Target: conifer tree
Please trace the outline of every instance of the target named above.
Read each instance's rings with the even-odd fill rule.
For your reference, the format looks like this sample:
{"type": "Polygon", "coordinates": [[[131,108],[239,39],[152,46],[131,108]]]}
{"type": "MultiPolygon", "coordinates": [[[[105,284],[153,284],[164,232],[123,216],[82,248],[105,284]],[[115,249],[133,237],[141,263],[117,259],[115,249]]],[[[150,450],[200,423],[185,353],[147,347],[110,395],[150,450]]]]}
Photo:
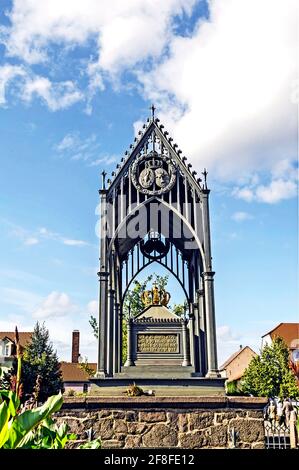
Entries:
{"type": "Polygon", "coordinates": [[[48,397],[58,393],[63,389],[63,384],[59,361],[56,351],[54,351],[53,346],[49,339],[49,333],[44,324],[37,322],[32,335],[31,340],[25,348],[23,353],[22,366],[22,375],[21,379],[23,386],[23,390],[24,398],[26,399],[33,394],[38,395],[38,401],[45,401],[48,397]]]}

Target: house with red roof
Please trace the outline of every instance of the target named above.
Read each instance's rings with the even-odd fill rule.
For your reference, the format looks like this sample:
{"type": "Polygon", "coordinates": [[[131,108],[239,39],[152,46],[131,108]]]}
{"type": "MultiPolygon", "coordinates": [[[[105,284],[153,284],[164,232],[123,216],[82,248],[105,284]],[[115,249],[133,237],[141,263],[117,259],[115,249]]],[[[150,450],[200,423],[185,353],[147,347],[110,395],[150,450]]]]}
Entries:
{"type": "MultiPolygon", "coordinates": [[[[11,332],[5,331],[7,332],[0,332],[0,366],[3,372],[5,372],[11,369],[16,353],[15,332],[11,332]]],[[[26,345],[31,340],[32,332],[19,332],[19,339],[21,350],[22,351],[26,345]]]]}
{"type": "Polygon", "coordinates": [[[277,326],[262,336],[262,349],[267,345],[271,345],[275,337],[280,337],[284,340],[288,347],[290,352],[290,360],[295,363],[299,363],[299,323],[279,323],[277,326]]]}

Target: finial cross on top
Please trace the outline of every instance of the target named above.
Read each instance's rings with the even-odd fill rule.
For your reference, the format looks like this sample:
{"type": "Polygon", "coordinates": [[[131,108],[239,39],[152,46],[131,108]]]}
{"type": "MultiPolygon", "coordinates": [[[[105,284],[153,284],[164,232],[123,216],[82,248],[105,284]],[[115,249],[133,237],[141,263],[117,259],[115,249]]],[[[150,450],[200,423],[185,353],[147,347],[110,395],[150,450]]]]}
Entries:
{"type": "Polygon", "coordinates": [[[207,177],[208,173],[205,167],[204,170],[202,173],[202,174],[204,177],[204,189],[207,189],[207,177]]]}
{"type": "Polygon", "coordinates": [[[150,109],[152,112],[152,120],[154,120],[155,116],[155,112],[156,108],[153,103],[150,108],[150,109]]]}

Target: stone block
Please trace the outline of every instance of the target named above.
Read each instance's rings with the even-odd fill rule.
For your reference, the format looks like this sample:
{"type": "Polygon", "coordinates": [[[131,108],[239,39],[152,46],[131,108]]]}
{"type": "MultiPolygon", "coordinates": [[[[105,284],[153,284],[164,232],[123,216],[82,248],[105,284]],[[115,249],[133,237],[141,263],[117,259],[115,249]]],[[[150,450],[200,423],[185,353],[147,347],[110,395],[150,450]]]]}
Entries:
{"type": "Polygon", "coordinates": [[[137,448],[141,447],[141,436],[137,435],[130,435],[126,437],[125,444],[125,448],[137,448]]]}
{"type": "Polygon", "coordinates": [[[126,417],[126,413],[123,411],[113,411],[113,418],[120,419],[125,419],[126,417]]]}
{"type": "Polygon", "coordinates": [[[134,411],[127,411],[126,414],[126,421],[130,422],[134,421],[138,421],[138,413],[134,411]]]}
{"type": "Polygon", "coordinates": [[[165,424],[161,423],[154,425],[147,433],[142,436],[142,447],[158,448],[163,447],[176,447],[178,442],[177,433],[165,424]]]}
{"type": "Polygon", "coordinates": [[[148,426],[147,425],[143,423],[133,422],[129,422],[128,425],[128,433],[131,434],[141,434],[145,432],[148,428],[148,426]]]}
{"type": "Polygon", "coordinates": [[[139,412],[139,421],[142,422],[147,422],[152,423],[157,422],[166,421],[166,415],[165,411],[143,411],[139,412]]]}
{"type": "Polygon", "coordinates": [[[194,448],[192,449],[202,448],[207,446],[208,441],[207,437],[204,432],[200,431],[194,431],[196,432],[191,432],[185,433],[180,435],[179,442],[179,447],[184,448],[194,448]]]}
{"type": "Polygon", "coordinates": [[[228,439],[228,435],[227,426],[223,425],[218,425],[220,426],[214,426],[209,429],[208,442],[207,442],[210,447],[218,447],[216,448],[223,447],[227,447],[228,439]]]}
{"type": "Polygon", "coordinates": [[[251,420],[240,419],[232,419],[229,424],[229,430],[233,428],[237,432],[239,433],[239,441],[243,442],[252,443],[258,441],[262,441],[264,438],[264,424],[262,420],[250,419],[251,420]]]}
{"type": "Polygon", "coordinates": [[[214,415],[213,411],[205,412],[207,411],[203,412],[198,412],[190,413],[189,418],[190,431],[191,430],[199,430],[212,426],[214,422],[214,415]]]}
{"type": "Polygon", "coordinates": [[[109,439],[113,436],[114,432],[114,431],[113,427],[114,423],[113,419],[109,418],[105,418],[98,421],[94,424],[93,429],[95,433],[96,437],[100,437],[102,439],[109,439]]]}
{"type": "Polygon", "coordinates": [[[77,435],[77,439],[82,439],[86,438],[86,433],[85,431],[89,428],[87,427],[86,427],[82,421],[82,420],[74,418],[66,417],[60,417],[55,420],[58,425],[60,425],[64,422],[68,425],[69,431],[67,432],[73,433],[77,435]]]}
{"type": "Polygon", "coordinates": [[[121,448],[124,447],[125,443],[125,441],[120,441],[113,439],[115,440],[108,440],[102,441],[102,448],[106,448],[111,449],[121,448]]]}
{"type": "Polygon", "coordinates": [[[128,430],[127,425],[125,421],[121,419],[115,419],[114,422],[114,431],[116,432],[123,433],[127,433],[128,430]]]}

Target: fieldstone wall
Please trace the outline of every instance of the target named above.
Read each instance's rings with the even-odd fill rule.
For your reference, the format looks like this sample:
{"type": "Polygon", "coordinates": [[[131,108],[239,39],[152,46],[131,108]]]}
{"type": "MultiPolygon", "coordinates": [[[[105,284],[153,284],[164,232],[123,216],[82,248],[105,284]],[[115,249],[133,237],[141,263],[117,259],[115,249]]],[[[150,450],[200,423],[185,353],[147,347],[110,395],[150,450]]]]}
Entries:
{"type": "Polygon", "coordinates": [[[173,399],[171,403],[163,403],[165,410],[157,406],[157,401],[143,403],[131,398],[131,408],[120,399],[117,407],[109,403],[99,403],[102,409],[96,409],[94,401],[90,407],[87,402],[84,410],[73,402],[56,414],[56,420],[59,424],[64,421],[68,423],[72,432],[77,434],[78,440],[70,443],[72,448],[87,440],[88,436],[102,438],[102,448],[227,448],[235,446],[239,448],[264,448],[265,444],[263,413],[264,400],[258,403],[242,403],[230,402],[226,399],[225,407],[215,407],[214,399],[209,397],[210,409],[206,403],[186,402],[183,408],[177,408],[173,399]]]}

